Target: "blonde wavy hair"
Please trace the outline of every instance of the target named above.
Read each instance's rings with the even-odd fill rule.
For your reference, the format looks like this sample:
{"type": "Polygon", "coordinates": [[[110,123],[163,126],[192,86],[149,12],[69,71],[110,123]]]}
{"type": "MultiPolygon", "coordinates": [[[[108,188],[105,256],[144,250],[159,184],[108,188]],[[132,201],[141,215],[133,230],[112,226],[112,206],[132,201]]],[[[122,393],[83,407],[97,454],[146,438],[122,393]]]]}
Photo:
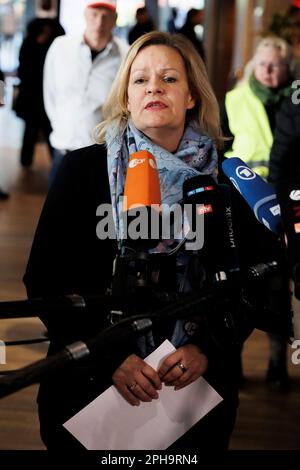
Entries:
{"type": "Polygon", "coordinates": [[[222,147],[223,142],[223,138],[220,126],[219,109],[218,103],[209,81],[204,63],[192,44],[192,43],[183,36],[178,34],[174,35],[163,32],[154,31],[143,35],[132,44],[120,68],[112,86],[110,93],[103,107],[104,121],[99,124],[95,130],[95,138],[98,143],[105,143],[105,138],[107,130],[113,122],[117,129],[124,129],[130,116],[127,106],[128,100],[128,86],[131,68],[133,62],[140,51],[145,48],[152,45],[161,45],[169,47],[178,52],[184,61],[189,88],[192,96],[195,101],[195,105],[193,109],[187,111],[186,119],[187,123],[193,120],[198,122],[202,132],[212,138],[218,147],[222,147]]]}
{"type": "Polygon", "coordinates": [[[256,64],[257,55],[263,50],[267,48],[275,48],[279,50],[281,58],[286,62],[289,72],[293,76],[297,66],[297,60],[294,55],[292,50],[288,43],[283,39],[279,37],[275,36],[266,36],[260,40],[256,48],[253,56],[251,60],[245,65],[243,75],[237,84],[239,85],[247,81],[254,71],[256,64]]]}

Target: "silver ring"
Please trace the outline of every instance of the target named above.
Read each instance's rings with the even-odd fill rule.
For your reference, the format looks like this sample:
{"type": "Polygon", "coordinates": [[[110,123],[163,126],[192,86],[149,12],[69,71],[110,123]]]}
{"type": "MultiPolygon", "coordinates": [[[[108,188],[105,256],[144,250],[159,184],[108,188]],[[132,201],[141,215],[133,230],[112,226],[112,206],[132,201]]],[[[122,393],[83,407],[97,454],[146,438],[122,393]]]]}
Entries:
{"type": "Polygon", "coordinates": [[[136,382],[132,383],[132,384],[128,386],[128,389],[131,391],[134,389],[137,384],[137,382],[136,382]]]}
{"type": "Polygon", "coordinates": [[[181,369],[182,373],[184,373],[188,370],[187,369],[182,362],[179,362],[175,365],[181,369]]]}

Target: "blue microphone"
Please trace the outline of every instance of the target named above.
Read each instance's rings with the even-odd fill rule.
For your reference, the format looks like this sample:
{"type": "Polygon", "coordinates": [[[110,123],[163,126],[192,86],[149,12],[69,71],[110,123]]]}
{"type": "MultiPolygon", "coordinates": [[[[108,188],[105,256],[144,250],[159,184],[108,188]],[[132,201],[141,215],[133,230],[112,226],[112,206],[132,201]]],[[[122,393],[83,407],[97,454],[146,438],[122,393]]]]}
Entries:
{"type": "Polygon", "coordinates": [[[273,188],[258,175],[239,158],[235,157],[231,157],[222,162],[222,168],[224,172],[251,208],[259,222],[263,223],[268,229],[277,234],[280,234],[281,216],[279,203],[278,203],[276,194],[273,188]]]}

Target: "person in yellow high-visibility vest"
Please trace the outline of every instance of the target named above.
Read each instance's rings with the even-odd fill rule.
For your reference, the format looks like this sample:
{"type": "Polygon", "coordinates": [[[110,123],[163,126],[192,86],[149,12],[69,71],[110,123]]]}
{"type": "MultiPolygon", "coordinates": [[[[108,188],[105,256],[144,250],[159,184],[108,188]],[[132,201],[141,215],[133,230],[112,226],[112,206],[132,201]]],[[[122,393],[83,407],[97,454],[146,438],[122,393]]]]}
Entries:
{"type": "MultiPolygon", "coordinates": [[[[273,36],[262,38],[259,43],[252,59],[246,66],[243,78],[234,89],[226,93],[225,102],[221,108],[221,116],[222,128],[225,136],[230,137],[225,146],[225,153],[227,157],[236,156],[241,158],[263,178],[268,178],[269,157],[273,141],[273,134],[276,122],[276,115],[280,108],[282,101],[292,93],[291,85],[296,64],[294,57],[288,44],[283,39],[273,36]]],[[[272,389],[282,391],[287,389],[289,383],[286,364],[286,340],[278,335],[270,335],[270,349],[271,353],[267,376],[267,383],[272,389]]],[[[286,279],[280,278],[270,284],[268,295],[270,299],[280,298],[285,306],[285,299],[288,299],[286,279]]]]}
{"type": "Polygon", "coordinates": [[[258,45],[253,58],[245,68],[245,76],[239,83],[237,87],[227,93],[225,99],[225,105],[222,110],[222,125],[225,135],[233,138],[227,146],[225,156],[239,156],[261,176],[266,178],[268,174],[268,164],[270,151],[273,141],[273,133],[277,113],[283,99],[291,94],[291,84],[293,77],[293,71],[296,63],[289,46],[283,39],[275,37],[265,37],[258,45]]]}

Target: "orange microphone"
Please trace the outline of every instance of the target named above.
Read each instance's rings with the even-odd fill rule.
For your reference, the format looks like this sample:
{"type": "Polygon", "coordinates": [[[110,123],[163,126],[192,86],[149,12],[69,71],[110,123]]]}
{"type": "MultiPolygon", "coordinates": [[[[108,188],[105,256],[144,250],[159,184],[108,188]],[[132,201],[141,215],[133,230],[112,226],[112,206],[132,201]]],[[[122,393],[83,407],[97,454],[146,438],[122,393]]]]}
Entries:
{"type": "Polygon", "coordinates": [[[134,153],[130,156],[124,190],[123,208],[123,216],[127,218],[127,237],[131,240],[136,240],[141,239],[151,241],[150,244],[156,246],[159,241],[159,229],[161,198],[160,183],[156,160],[153,154],[146,150],[142,150],[134,153]]]}
{"type": "Polygon", "coordinates": [[[149,207],[156,205],[158,211],[161,201],[160,182],[155,157],[148,150],[143,150],[134,153],[130,156],[127,173],[124,191],[123,211],[127,211],[131,209],[143,206],[149,207]]]}

